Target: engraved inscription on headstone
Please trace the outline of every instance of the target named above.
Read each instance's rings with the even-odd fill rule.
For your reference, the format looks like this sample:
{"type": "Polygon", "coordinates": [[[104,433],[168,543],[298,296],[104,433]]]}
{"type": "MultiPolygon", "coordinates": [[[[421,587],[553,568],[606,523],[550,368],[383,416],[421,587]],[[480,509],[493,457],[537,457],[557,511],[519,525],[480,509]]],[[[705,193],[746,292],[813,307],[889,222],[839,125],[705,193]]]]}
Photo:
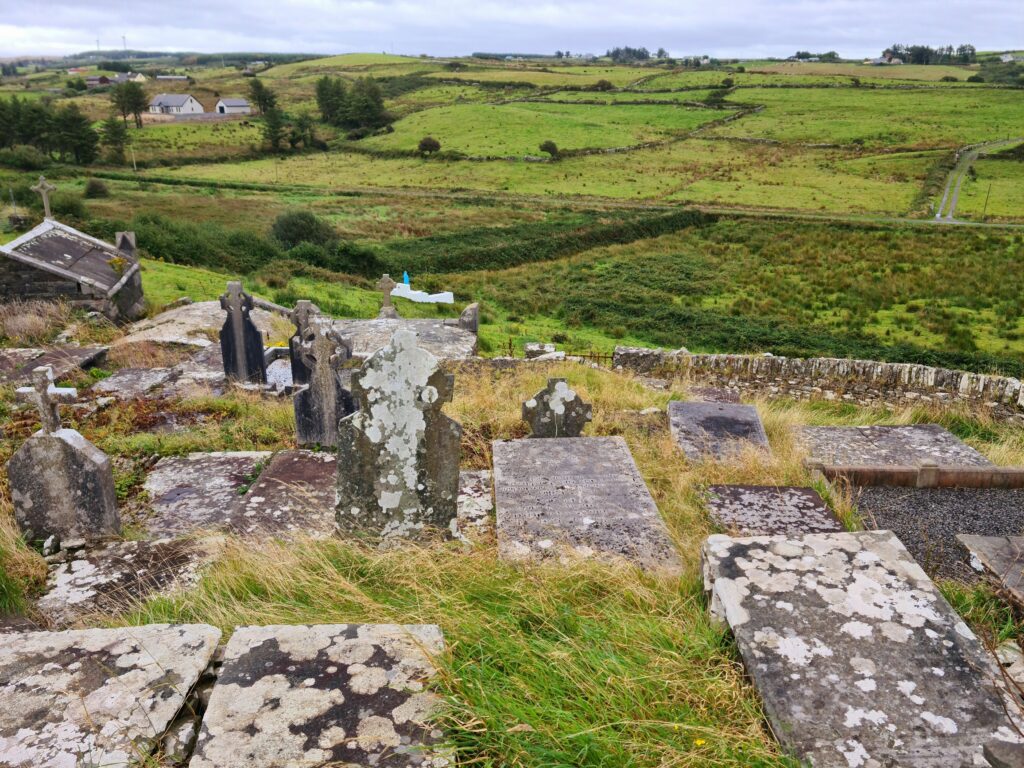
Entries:
{"type": "Polygon", "coordinates": [[[522,407],[522,417],[531,427],[531,436],[536,438],[575,437],[579,436],[587,423],[592,420],[592,406],[581,399],[576,391],[569,387],[564,378],[550,378],[546,387],[524,403],[522,407]]]}
{"type": "Polygon", "coordinates": [[[722,459],[739,452],[746,446],[751,445],[768,448],[767,436],[755,406],[726,403],[685,402],[671,401],[668,407],[670,427],[673,435],[687,457],[696,460],[707,457],[722,459]]]}
{"type": "Polygon", "coordinates": [[[232,281],[227,284],[227,292],[220,297],[221,308],[226,311],[227,315],[220,333],[220,339],[225,375],[230,379],[245,383],[266,383],[267,377],[262,335],[251,319],[250,314],[254,306],[252,296],[243,291],[241,281],[232,281]]]}
{"type": "Polygon", "coordinates": [[[308,385],[294,396],[294,408],[297,430],[297,441],[300,446],[316,445],[333,447],[337,445],[338,421],[356,410],[351,393],[344,387],[338,370],[352,355],[351,343],[334,330],[326,328],[319,332],[314,325],[305,332],[312,338],[301,345],[302,366],[312,373],[308,385]]]}

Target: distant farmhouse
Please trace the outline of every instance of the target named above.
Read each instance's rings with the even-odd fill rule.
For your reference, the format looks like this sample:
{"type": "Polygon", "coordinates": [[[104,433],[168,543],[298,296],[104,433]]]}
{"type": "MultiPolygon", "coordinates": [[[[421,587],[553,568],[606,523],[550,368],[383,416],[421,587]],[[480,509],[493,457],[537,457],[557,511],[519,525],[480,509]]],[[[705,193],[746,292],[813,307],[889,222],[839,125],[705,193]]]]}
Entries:
{"type": "Polygon", "coordinates": [[[1005,53],[1000,56],[1000,61],[1003,63],[1012,63],[1016,61],[1016,57],[1011,53],[1005,53]]]}
{"type": "Polygon", "coordinates": [[[200,114],[205,112],[203,105],[190,94],[158,94],[151,100],[148,111],[152,114],[200,114]]]}
{"type": "Polygon", "coordinates": [[[248,115],[252,112],[250,104],[247,100],[239,98],[229,98],[219,100],[216,105],[215,110],[216,114],[233,115],[231,114],[244,115],[248,115]]]}
{"type": "Polygon", "coordinates": [[[140,267],[136,255],[135,236],[133,232],[118,232],[116,245],[111,245],[58,222],[50,216],[48,195],[54,188],[42,179],[36,190],[43,195],[46,217],[40,225],[9,243],[0,246],[0,295],[31,299],[63,300],[74,306],[99,312],[115,321],[131,320],[141,316],[145,309],[140,267]]]}

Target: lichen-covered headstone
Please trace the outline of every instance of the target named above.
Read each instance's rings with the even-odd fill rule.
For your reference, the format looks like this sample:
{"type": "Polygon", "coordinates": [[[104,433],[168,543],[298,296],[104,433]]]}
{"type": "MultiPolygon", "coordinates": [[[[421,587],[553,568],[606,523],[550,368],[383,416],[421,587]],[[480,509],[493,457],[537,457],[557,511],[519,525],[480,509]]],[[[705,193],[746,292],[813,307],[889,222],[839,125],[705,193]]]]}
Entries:
{"type": "Polygon", "coordinates": [[[550,378],[546,387],[522,405],[522,417],[530,426],[532,431],[531,438],[579,437],[588,422],[592,421],[592,406],[582,400],[576,392],[561,378],[550,378]]]}
{"type": "Polygon", "coordinates": [[[338,483],[337,524],[342,532],[365,532],[383,539],[416,537],[431,528],[448,531],[457,512],[461,426],[441,412],[441,406],[453,397],[454,377],[439,370],[437,358],[417,345],[414,333],[399,330],[385,347],[375,353],[353,377],[353,394],[361,410],[341,421],[338,430],[338,483]]]}
{"type": "Polygon", "coordinates": [[[334,447],[337,443],[337,426],[340,419],[354,412],[356,408],[351,394],[344,386],[339,373],[340,366],[352,357],[351,343],[332,330],[326,328],[321,332],[314,325],[305,331],[312,337],[301,346],[302,367],[311,372],[307,387],[295,394],[294,401],[298,445],[303,446],[319,445],[334,447]]]}
{"type": "Polygon", "coordinates": [[[33,402],[39,411],[43,428],[25,442],[11,458],[7,466],[8,475],[16,519],[27,540],[41,540],[53,536],[63,540],[77,538],[91,539],[119,533],[120,523],[110,459],[75,430],[61,427],[58,402],[74,400],[77,390],[54,387],[52,369],[41,366],[33,372],[33,386],[17,389],[18,398],[33,402]]]}
{"type": "Polygon", "coordinates": [[[251,319],[250,314],[254,306],[252,296],[243,291],[241,281],[232,281],[227,284],[227,292],[220,297],[220,304],[227,314],[224,324],[220,332],[220,340],[225,374],[229,379],[246,383],[266,383],[267,377],[262,334],[251,319]]]}
{"type": "Polygon", "coordinates": [[[311,372],[303,353],[307,351],[312,338],[309,331],[316,328],[316,321],[320,314],[320,309],[309,300],[299,300],[291,313],[290,318],[296,327],[296,331],[289,340],[289,347],[292,375],[292,383],[297,386],[309,383],[311,372]]]}

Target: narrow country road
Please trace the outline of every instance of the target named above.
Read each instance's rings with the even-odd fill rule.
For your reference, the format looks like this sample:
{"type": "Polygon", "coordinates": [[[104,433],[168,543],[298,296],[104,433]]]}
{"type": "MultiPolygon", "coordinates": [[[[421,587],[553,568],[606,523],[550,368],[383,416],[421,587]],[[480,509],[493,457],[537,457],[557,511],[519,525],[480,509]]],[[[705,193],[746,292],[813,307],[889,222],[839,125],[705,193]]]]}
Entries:
{"type": "Polygon", "coordinates": [[[956,221],[955,212],[963,182],[968,173],[970,168],[982,153],[992,149],[1000,148],[1024,141],[1020,137],[984,143],[974,147],[963,155],[948,177],[942,199],[935,216],[935,220],[956,221]],[[944,217],[942,211],[947,211],[944,217]]]}

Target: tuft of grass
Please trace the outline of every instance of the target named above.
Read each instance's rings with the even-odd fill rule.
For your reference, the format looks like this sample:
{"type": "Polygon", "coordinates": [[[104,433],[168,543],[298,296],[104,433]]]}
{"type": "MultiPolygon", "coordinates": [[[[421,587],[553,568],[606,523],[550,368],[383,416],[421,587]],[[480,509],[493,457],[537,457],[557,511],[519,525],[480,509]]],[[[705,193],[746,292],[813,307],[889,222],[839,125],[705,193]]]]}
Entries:
{"type": "Polygon", "coordinates": [[[43,344],[51,341],[65,326],[71,318],[71,310],[68,304],[59,301],[23,300],[14,299],[0,305],[0,334],[8,346],[29,346],[43,344]]]}

